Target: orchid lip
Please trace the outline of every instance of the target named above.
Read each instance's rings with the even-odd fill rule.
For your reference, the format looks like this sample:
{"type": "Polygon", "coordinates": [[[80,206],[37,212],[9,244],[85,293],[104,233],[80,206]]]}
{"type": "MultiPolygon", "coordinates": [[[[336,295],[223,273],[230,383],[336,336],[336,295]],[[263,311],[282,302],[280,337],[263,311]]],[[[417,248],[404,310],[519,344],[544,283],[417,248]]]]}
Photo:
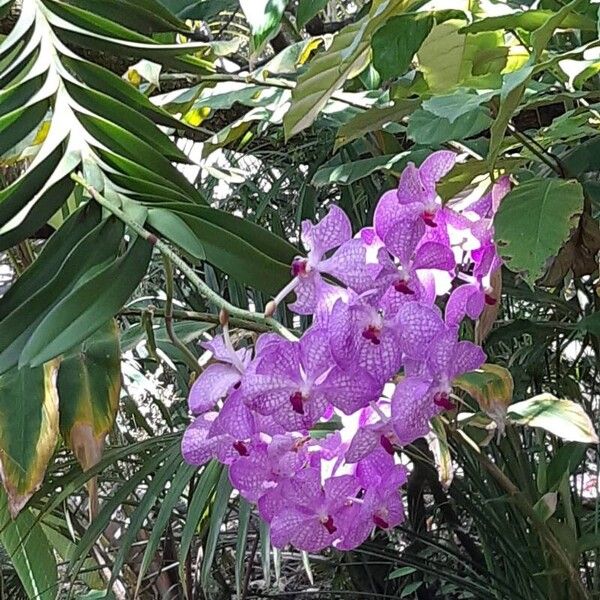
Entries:
{"type": "Polygon", "coordinates": [[[388,454],[393,455],[395,452],[394,446],[387,436],[383,435],[380,438],[380,443],[381,445],[388,454]]]}
{"type": "Polygon", "coordinates": [[[326,520],[321,519],[321,522],[323,525],[327,530],[329,534],[333,534],[337,531],[337,527],[334,524],[333,518],[331,515],[327,515],[327,516],[326,520]]]}
{"type": "Polygon", "coordinates": [[[432,227],[437,227],[437,223],[435,221],[435,212],[425,211],[421,214],[422,221],[423,220],[427,226],[432,227]]]}
{"type": "Polygon", "coordinates": [[[380,337],[381,330],[373,325],[369,325],[366,329],[364,329],[362,333],[362,337],[368,340],[375,345],[379,345],[381,341],[379,335],[380,337]]]}
{"type": "Polygon", "coordinates": [[[389,528],[389,523],[378,515],[373,515],[373,521],[375,525],[383,529],[385,529],[389,528]]]}
{"type": "Polygon", "coordinates": [[[410,295],[414,295],[415,292],[408,286],[408,282],[402,279],[397,281],[394,285],[394,289],[398,292],[404,294],[410,295]]]}
{"type": "Polygon", "coordinates": [[[305,414],[304,407],[304,398],[301,392],[296,392],[290,396],[290,401],[292,406],[292,410],[298,414],[303,415],[305,414]]]}
{"type": "Polygon", "coordinates": [[[244,457],[249,455],[249,452],[247,447],[245,443],[239,440],[233,443],[233,448],[237,451],[240,456],[244,457]]]}
{"type": "Polygon", "coordinates": [[[435,405],[440,407],[446,410],[451,410],[455,408],[455,404],[451,401],[447,393],[443,392],[439,392],[434,395],[433,401],[435,405]]]}
{"type": "Polygon", "coordinates": [[[496,305],[497,301],[497,300],[487,293],[486,292],[484,298],[486,304],[492,306],[496,305]]]}

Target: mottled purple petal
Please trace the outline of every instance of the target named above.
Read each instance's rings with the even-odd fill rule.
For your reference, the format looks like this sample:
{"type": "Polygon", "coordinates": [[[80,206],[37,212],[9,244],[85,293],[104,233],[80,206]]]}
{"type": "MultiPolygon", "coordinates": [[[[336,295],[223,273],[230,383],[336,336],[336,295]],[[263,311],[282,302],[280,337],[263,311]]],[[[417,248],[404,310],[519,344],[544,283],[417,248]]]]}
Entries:
{"type": "Polygon", "coordinates": [[[332,543],[335,538],[319,520],[317,516],[313,513],[292,509],[288,509],[276,514],[271,523],[271,541],[275,547],[282,548],[289,544],[300,550],[311,552],[318,552],[332,543]]]}
{"type": "Polygon", "coordinates": [[[439,412],[429,395],[430,382],[419,378],[411,378],[407,377],[397,385],[392,400],[392,414],[395,432],[398,437],[400,445],[406,445],[427,434],[429,430],[429,420],[439,412]]]}
{"type": "Polygon", "coordinates": [[[439,310],[435,307],[427,306],[420,303],[413,302],[402,306],[398,312],[397,319],[399,330],[402,351],[410,358],[421,359],[426,357],[429,344],[442,329],[444,325],[439,310]]]}
{"type": "Polygon", "coordinates": [[[307,315],[312,314],[316,309],[318,301],[318,284],[320,283],[321,277],[318,272],[312,271],[308,276],[300,278],[299,283],[295,289],[296,299],[294,302],[288,305],[289,309],[298,314],[307,315]]]}
{"type": "Polygon", "coordinates": [[[413,269],[437,269],[441,270],[452,271],[456,265],[453,252],[448,246],[433,242],[428,242],[418,247],[413,263],[413,269]]]}
{"type": "Polygon", "coordinates": [[[426,158],[419,168],[419,175],[424,187],[428,190],[435,189],[435,186],[440,179],[450,172],[456,161],[456,155],[454,152],[441,150],[433,153],[426,158]]]}
{"type": "Polygon", "coordinates": [[[396,192],[396,199],[402,204],[406,204],[414,202],[423,202],[422,198],[425,191],[420,175],[419,169],[411,162],[409,162],[403,171],[400,178],[398,188],[396,192]]]}
{"type": "Polygon", "coordinates": [[[309,378],[317,378],[333,366],[333,359],[331,353],[327,331],[316,327],[313,327],[304,333],[299,343],[300,349],[300,358],[305,372],[309,378]]]}
{"type": "Polygon", "coordinates": [[[326,394],[330,402],[346,414],[351,414],[358,410],[367,406],[369,402],[378,398],[381,390],[381,385],[366,371],[354,369],[352,372],[346,372],[336,366],[327,379],[326,384],[328,390],[326,394]]]}
{"type": "Polygon", "coordinates": [[[297,391],[297,383],[285,377],[272,375],[252,374],[245,378],[240,389],[243,398],[248,407],[255,410],[261,414],[268,415],[273,413],[289,402],[291,394],[297,391]]]}
{"type": "MultiPolygon", "coordinates": [[[[184,433],[182,440],[182,454],[185,461],[192,465],[199,466],[205,463],[213,457],[216,451],[216,441],[208,436],[209,429],[212,423],[211,420],[206,419],[204,415],[196,419],[189,425],[184,433]]],[[[212,417],[217,416],[214,413],[212,417]]]]}
{"type": "Polygon", "coordinates": [[[328,213],[318,224],[314,225],[308,221],[304,221],[302,225],[302,241],[308,251],[313,253],[319,258],[325,253],[332,249],[337,247],[352,237],[352,233],[350,220],[343,210],[334,205],[330,208],[328,213]]]}
{"type": "Polygon", "coordinates": [[[256,432],[254,418],[252,413],[245,404],[240,393],[234,392],[225,402],[218,416],[210,430],[212,435],[227,434],[239,440],[249,439],[256,432]]]}
{"type": "Polygon", "coordinates": [[[481,365],[486,361],[486,356],[483,350],[478,346],[468,341],[462,341],[457,344],[457,347],[454,359],[450,373],[451,378],[455,377],[464,373],[472,371],[481,367],[481,365]]]}
{"type": "Polygon", "coordinates": [[[240,381],[241,375],[239,371],[230,365],[226,364],[212,364],[207,367],[198,377],[193,384],[188,399],[189,408],[193,414],[201,414],[209,410],[215,405],[217,401],[225,397],[232,387],[240,381]]]}
{"type": "Polygon", "coordinates": [[[378,439],[379,435],[370,429],[362,428],[357,431],[346,453],[345,458],[348,463],[356,463],[365,457],[377,448],[379,441],[378,439]]]}
{"type": "Polygon", "coordinates": [[[361,239],[352,239],[345,243],[328,259],[319,264],[320,271],[331,275],[360,294],[361,293],[374,287],[374,281],[381,270],[381,266],[378,262],[367,264],[367,249],[361,239]]]}
{"type": "Polygon", "coordinates": [[[453,290],[448,300],[445,311],[445,320],[448,325],[452,327],[457,326],[468,313],[471,319],[476,319],[480,315],[484,307],[484,297],[477,285],[473,284],[466,284],[458,287],[453,290]]]}

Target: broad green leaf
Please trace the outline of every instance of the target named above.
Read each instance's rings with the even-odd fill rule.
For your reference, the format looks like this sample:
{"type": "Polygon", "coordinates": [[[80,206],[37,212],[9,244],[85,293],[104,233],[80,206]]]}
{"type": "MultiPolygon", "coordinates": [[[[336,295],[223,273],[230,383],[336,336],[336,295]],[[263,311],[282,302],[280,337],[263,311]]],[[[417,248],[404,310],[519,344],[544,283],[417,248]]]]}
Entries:
{"type": "MultiPolygon", "coordinates": [[[[487,17],[480,20],[477,20],[460,30],[465,33],[477,33],[489,31],[521,29],[531,32],[543,26],[556,13],[550,10],[536,9],[531,9],[524,12],[515,12],[511,14],[487,17]]],[[[560,27],[566,29],[578,29],[584,31],[597,31],[597,26],[595,21],[581,14],[569,14],[562,21],[560,27]]]]}
{"type": "Polygon", "coordinates": [[[42,367],[14,369],[0,376],[0,470],[3,485],[8,497],[8,508],[13,518],[18,514],[41,484],[48,462],[53,454],[57,441],[59,422],[56,382],[58,361],[50,361],[42,367]]]}
{"type": "Polygon", "coordinates": [[[207,21],[218,15],[221,11],[236,11],[239,7],[238,0],[158,0],[164,5],[173,13],[182,19],[202,20],[207,21]]]}
{"type": "Polygon", "coordinates": [[[12,521],[10,516],[6,494],[0,488],[0,542],[9,556],[11,565],[16,571],[23,586],[29,598],[40,600],[55,600],[58,595],[58,576],[56,560],[51,546],[42,528],[29,509],[23,511],[12,521]]]}
{"type": "Polygon", "coordinates": [[[531,35],[531,53],[526,63],[517,70],[504,75],[501,92],[501,100],[499,109],[490,131],[491,135],[489,150],[487,159],[491,166],[496,162],[508,124],[518,107],[536,66],[556,29],[584,0],[574,0],[557,11],[551,14],[540,27],[536,28],[531,35]]]}
{"type": "Polygon", "coordinates": [[[329,0],[299,0],[296,15],[296,25],[298,30],[302,29],[306,24],[308,22],[327,6],[329,0]]]}
{"type": "Polygon", "coordinates": [[[407,72],[415,55],[430,32],[434,23],[433,17],[426,13],[413,13],[406,15],[402,15],[389,19],[373,36],[371,44],[373,52],[373,65],[383,79],[392,79],[400,76],[407,72]]]}
{"type": "Polygon", "coordinates": [[[514,423],[543,429],[564,440],[585,443],[597,444],[599,440],[591,420],[584,410],[582,406],[570,400],[557,398],[550,394],[546,393],[512,405],[508,409],[507,417],[514,423]]]}
{"type": "MultiPolygon", "coordinates": [[[[84,471],[98,463],[101,457],[106,436],[112,429],[117,411],[121,385],[121,373],[118,325],[115,320],[111,320],[62,360],[59,371],[57,383],[59,399],[60,431],[63,438],[74,454],[84,471]]],[[[91,479],[89,487],[91,514],[97,514],[97,492],[95,480],[91,479]]]]}
{"type": "Polygon", "coordinates": [[[560,447],[548,465],[546,472],[546,483],[544,491],[557,491],[563,479],[573,474],[581,463],[585,456],[587,449],[585,445],[575,442],[571,442],[560,447]]]}
{"type": "Polygon", "coordinates": [[[69,350],[90,336],[119,311],[135,289],[146,272],[153,246],[138,236],[124,255],[79,286],[57,304],[43,319],[25,346],[20,358],[20,364],[36,366],[69,350]]]}
{"type": "Polygon", "coordinates": [[[584,318],[576,324],[576,328],[582,331],[588,332],[595,336],[600,337],[600,312],[594,312],[594,313],[584,318]]]}
{"type": "Polygon", "coordinates": [[[583,209],[583,192],[580,184],[573,180],[548,179],[534,178],[516,187],[503,199],[494,221],[497,249],[510,269],[521,274],[530,286],[544,273],[549,258],[557,255],[561,247],[568,239],[571,231],[577,224],[579,216],[583,209]]]}
{"type": "Polygon", "coordinates": [[[287,0],[239,0],[240,5],[249,24],[252,32],[252,44],[254,53],[258,53],[262,50],[264,45],[269,39],[275,35],[287,4],[287,0]]]}
{"type": "Polygon", "coordinates": [[[407,132],[408,137],[419,144],[436,146],[451,140],[462,140],[475,135],[488,128],[492,122],[491,118],[487,109],[481,107],[459,117],[452,124],[448,119],[439,117],[423,109],[416,110],[410,117],[408,121],[407,132]]]}
{"type": "Polygon", "coordinates": [[[437,116],[448,120],[452,124],[460,117],[472,111],[477,109],[483,104],[491,99],[495,94],[495,92],[484,92],[479,94],[475,91],[472,92],[464,89],[460,89],[449,95],[435,95],[422,103],[422,108],[437,116]]]}
{"type": "Polygon", "coordinates": [[[433,27],[433,16],[426,13],[412,13],[392,18],[384,25],[376,31],[371,42],[371,46],[373,50],[373,65],[383,79],[393,79],[402,75],[408,71],[413,58],[433,27]]]}
{"type": "Polygon", "coordinates": [[[413,567],[402,567],[393,571],[388,577],[388,579],[395,579],[407,576],[417,571],[417,569],[413,567]]]}
{"type": "Polygon", "coordinates": [[[369,57],[371,38],[374,32],[391,17],[406,12],[417,0],[374,0],[368,16],[346,27],[337,33],[330,48],[316,57],[309,65],[308,69],[298,78],[298,82],[293,91],[291,105],[284,118],[284,131],[287,139],[311,125],[335,91],[341,87],[348,78],[359,73],[366,65],[369,57]]]}
{"type": "Polygon", "coordinates": [[[438,93],[450,91],[459,85],[481,86],[489,88],[500,81],[500,72],[505,65],[507,52],[503,45],[502,36],[495,33],[469,34],[459,33],[466,21],[457,19],[450,19],[434,26],[417,53],[420,68],[431,90],[438,93]]]}

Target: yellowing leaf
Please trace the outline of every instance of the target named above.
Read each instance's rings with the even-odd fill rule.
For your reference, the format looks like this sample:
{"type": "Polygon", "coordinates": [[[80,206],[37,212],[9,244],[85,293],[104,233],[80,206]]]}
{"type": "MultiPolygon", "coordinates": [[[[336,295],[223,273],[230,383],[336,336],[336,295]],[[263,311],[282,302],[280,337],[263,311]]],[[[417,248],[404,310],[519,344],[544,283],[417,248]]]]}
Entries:
{"type": "MultiPolygon", "coordinates": [[[[118,407],[121,384],[119,335],[116,320],[111,320],[63,360],[58,375],[58,384],[60,415],[60,430],[64,440],[71,449],[84,470],[91,468],[100,461],[106,436],[112,428],[118,407]]],[[[88,487],[90,494],[90,506],[93,513],[97,505],[97,497],[94,479],[88,487]]]]}
{"type": "Polygon", "coordinates": [[[40,367],[13,369],[0,376],[0,476],[8,497],[8,507],[13,519],[20,512],[31,496],[40,486],[49,460],[54,452],[58,434],[58,398],[56,384],[58,361],[53,360],[40,367]]]}
{"type": "Polygon", "coordinates": [[[599,440],[591,420],[584,410],[582,406],[570,400],[557,398],[551,394],[545,393],[524,401],[511,405],[508,410],[508,416],[511,421],[517,424],[541,428],[567,441],[597,444],[599,440]]]}

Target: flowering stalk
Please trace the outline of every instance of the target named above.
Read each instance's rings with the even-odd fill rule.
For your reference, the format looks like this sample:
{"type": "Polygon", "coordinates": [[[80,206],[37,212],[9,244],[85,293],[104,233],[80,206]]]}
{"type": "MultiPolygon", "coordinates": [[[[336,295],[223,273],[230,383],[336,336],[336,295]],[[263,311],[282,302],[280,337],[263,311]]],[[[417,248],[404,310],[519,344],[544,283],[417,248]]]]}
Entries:
{"type": "Polygon", "coordinates": [[[177,267],[197,290],[208,301],[225,310],[234,317],[266,325],[272,330],[287,338],[295,339],[289,330],[272,318],[266,318],[261,314],[236,307],[224,299],[207,285],[194,271],[191,267],[164,242],[140,225],[123,211],[106,198],[92,186],[80,175],[73,173],[70,177],[85,189],[91,197],[128,226],[134,232],[153,245],[177,267]]]}

